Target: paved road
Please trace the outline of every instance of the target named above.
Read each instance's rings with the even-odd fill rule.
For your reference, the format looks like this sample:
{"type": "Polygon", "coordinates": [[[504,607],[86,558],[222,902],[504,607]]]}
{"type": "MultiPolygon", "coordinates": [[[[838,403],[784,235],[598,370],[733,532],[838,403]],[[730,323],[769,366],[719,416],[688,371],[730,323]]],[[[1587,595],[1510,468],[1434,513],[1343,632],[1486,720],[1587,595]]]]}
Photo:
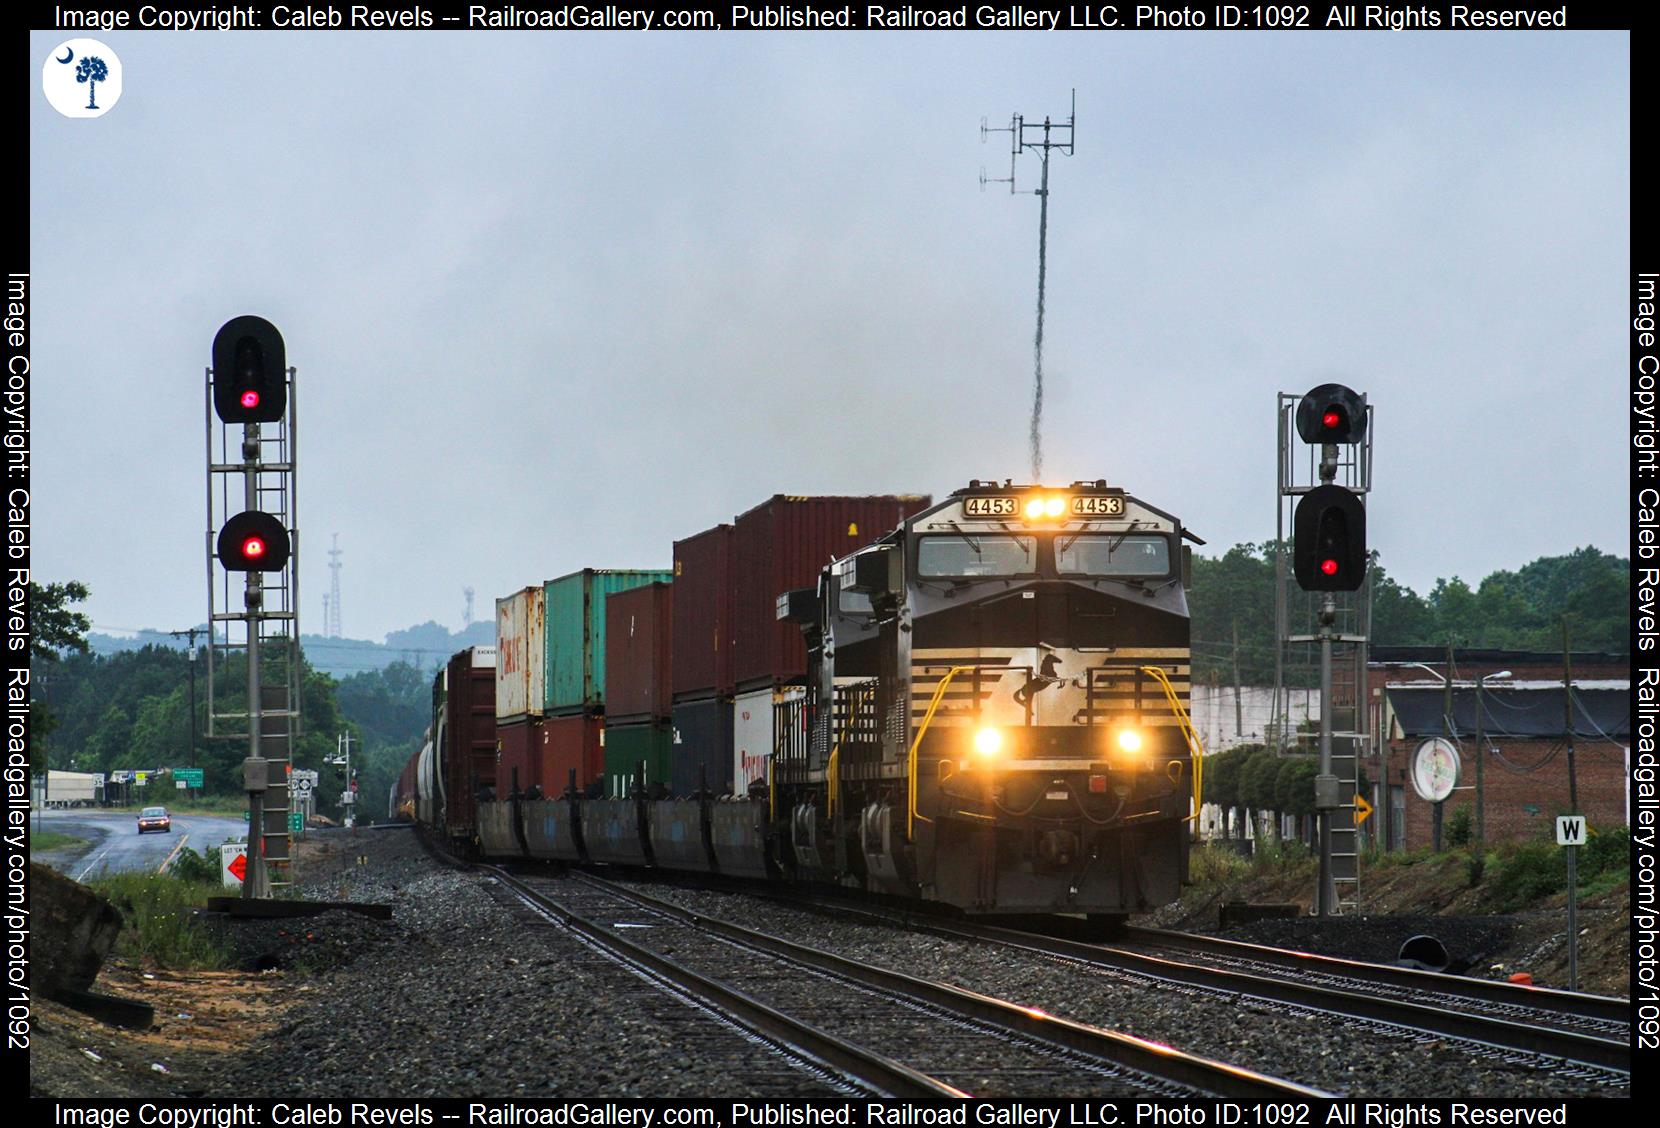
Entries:
{"type": "Polygon", "coordinates": [[[107,872],[138,871],[157,872],[177,848],[184,844],[195,850],[216,855],[218,846],[228,839],[244,837],[247,825],[239,818],[175,813],[172,817],[172,833],[137,833],[136,813],[79,809],[31,812],[31,825],[86,840],[91,846],[77,850],[40,852],[33,859],[50,865],[78,881],[107,872]]]}

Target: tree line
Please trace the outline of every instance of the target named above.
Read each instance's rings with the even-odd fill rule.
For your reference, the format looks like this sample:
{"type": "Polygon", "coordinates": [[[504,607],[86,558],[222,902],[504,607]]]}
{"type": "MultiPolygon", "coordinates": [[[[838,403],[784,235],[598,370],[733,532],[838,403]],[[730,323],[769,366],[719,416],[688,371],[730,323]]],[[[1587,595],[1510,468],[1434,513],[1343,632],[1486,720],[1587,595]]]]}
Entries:
{"type": "MultiPolygon", "coordinates": [[[[1501,648],[1557,653],[1562,649],[1562,621],[1567,618],[1572,649],[1623,653],[1630,647],[1629,561],[1587,546],[1565,555],[1539,558],[1515,571],[1495,571],[1473,588],[1457,577],[1439,580],[1425,596],[1391,578],[1374,553],[1369,572],[1372,602],[1372,646],[1446,646],[1450,640],[1459,648],[1501,648]]],[[[1189,603],[1192,624],[1194,681],[1233,684],[1236,660],[1241,685],[1271,684],[1274,676],[1275,634],[1275,542],[1238,544],[1217,558],[1195,557],[1189,603]]],[[[1314,647],[1304,647],[1307,652],[1286,669],[1289,684],[1312,684],[1314,647]]]]}

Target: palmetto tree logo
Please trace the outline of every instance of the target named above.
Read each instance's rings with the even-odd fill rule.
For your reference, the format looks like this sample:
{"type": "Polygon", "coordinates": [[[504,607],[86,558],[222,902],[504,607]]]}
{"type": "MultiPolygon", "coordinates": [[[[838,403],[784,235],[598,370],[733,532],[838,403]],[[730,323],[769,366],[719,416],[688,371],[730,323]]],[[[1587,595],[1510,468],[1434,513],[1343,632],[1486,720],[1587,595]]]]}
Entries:
{"type": "Polygon", "coordinates": [[[89,38],[73,38],[60,43],[42,60],[41,84],[46,99],[57,112],[68,118],[99,118],[112,109],[122,97],[125,77],[122,59],[108,44],[89,38]]]}
{"type": "Polygon", "coordinates": [[[104,61],[96,56],[83,56],[80,60],[75,73],[77,83],[89,84],[89,96],[88,109],[97,109],[96,100],[96,83],[108,79],[108,69],[104,61]]]}

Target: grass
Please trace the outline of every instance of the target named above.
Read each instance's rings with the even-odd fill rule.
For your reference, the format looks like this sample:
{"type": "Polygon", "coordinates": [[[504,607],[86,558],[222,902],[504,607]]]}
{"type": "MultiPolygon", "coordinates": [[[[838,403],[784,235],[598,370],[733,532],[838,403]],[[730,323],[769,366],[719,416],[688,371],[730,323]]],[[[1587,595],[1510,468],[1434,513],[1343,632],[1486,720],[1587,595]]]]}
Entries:
{"type": "Polygon", "coordinates": [[[46,851],[78,848],[88,845],[87,841],[70,835],[49,831],[38,831],[30,834],[29,843],[32,851],[46,851]]]}
{"type": "Polygon", "coordinates": [[[88,883],[92,889],[112,902],[126,919],[114,949],[116,954],[174,969],[221,969],[231,966],[231,953],[193,918],[192,910],[204,906],[208,897],[220,894],[216,867],[190,849],[184,848],[168,874],[124,873],[107,875],[88,883]]]}

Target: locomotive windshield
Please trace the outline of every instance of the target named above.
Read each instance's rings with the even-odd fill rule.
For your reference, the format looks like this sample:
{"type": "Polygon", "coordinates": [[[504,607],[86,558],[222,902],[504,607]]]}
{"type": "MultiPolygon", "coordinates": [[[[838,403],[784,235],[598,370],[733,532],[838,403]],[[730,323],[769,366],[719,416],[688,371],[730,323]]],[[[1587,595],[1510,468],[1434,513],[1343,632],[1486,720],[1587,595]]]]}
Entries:
{"type": "Polygon", "coordinates": [[[1037,570],[1037,545],[1035,537],[965,532],[954,536],[930,536],[919,539],[917,573],[923,577],[1002,577],[1034,574],[1037,570]]]}
{"type": "Polygon", "coordinates": [[[1056,568],[1059,575],[1108,576],[1164,576],[1170,574],[1170,548],[1168,539],[1161,535],[1134,535],[1080,534],[1060,537],[1056,543],[1056,568]]]}

